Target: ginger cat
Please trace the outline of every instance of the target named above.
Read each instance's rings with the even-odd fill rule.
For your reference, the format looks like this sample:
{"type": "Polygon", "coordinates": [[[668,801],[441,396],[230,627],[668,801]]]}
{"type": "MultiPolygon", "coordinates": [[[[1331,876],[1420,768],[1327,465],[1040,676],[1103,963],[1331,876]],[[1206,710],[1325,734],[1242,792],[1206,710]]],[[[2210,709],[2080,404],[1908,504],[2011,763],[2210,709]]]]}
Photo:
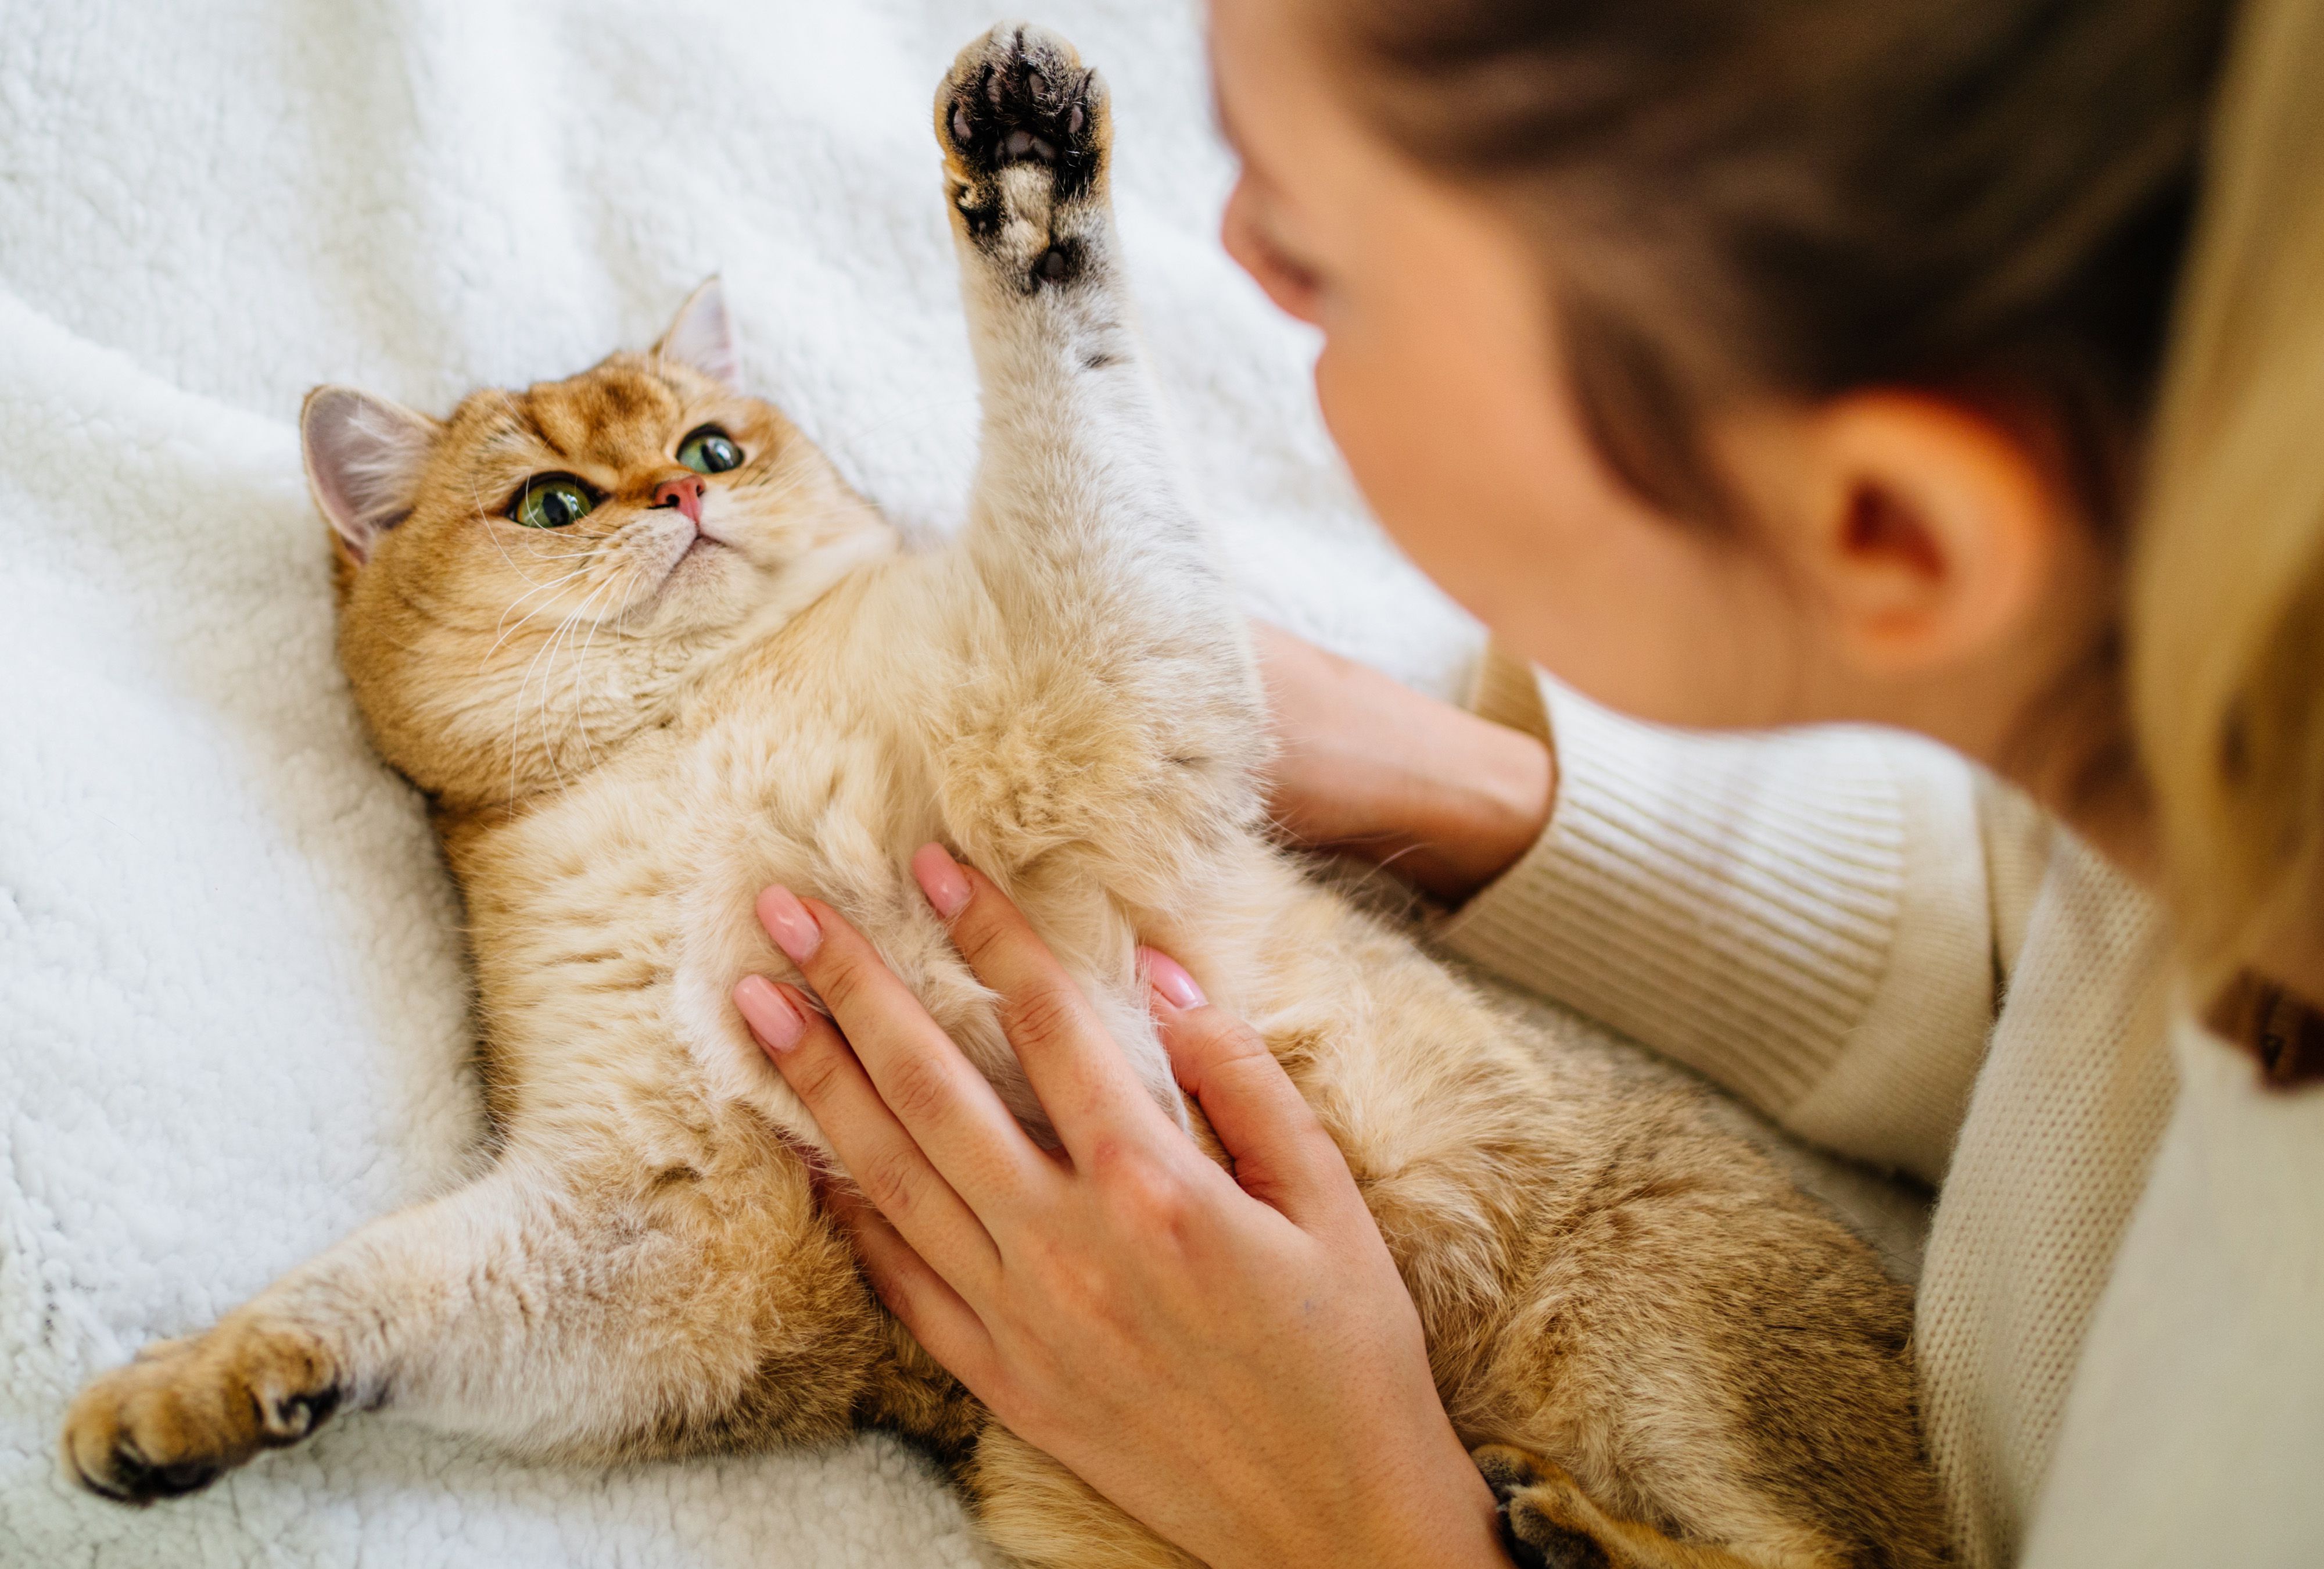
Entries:
{"type": "Polygon", "coordinates": [[[199,1335],[157,1345],[84,1390],[65,1423],[65,1463],[94,1491],[138,1502],[184,1493],[347,1410],[395,1407],[524,1449],[600,1460],[836,1439],[859,1425],[900,1429],[950,1462],[991,1540],[1028,1565],[1187,1563],[991,1419],[877,1306],[809,1181],[819,1135],[726,1001],[743,973],[792,974],[753,924],[752,895],[773,880],[834,903],[867,933],[1037,1133],[1046,1127],[989,1005],[908,877],[908,854],[938,838],[1010,891],[1089,993],[1159,1102],[1187,1121],[1132,972],[1139,939],[1179,956],[1212,997],[1259,1029],[1345,1151],[1420,1308],[1446,1407],[1504,1501],[1510,1548],[1526,1562],[1663,1569],[1937,1564],[1944,1559],[1936,1496],[1916,1433],[1907,1300],[1856,1239],[1706,1114],[1695,1092],[1618,1069],[1504,1016],[1396,931],[1302,876],[1266,836],[1262,699],[1240,617],[1160,445],[1109,205],[1107,93],[1062,38],[1010,23],[966,47],[940,88],[935,112],[983,400],[983,449],[970,523],[948,548],[915,555],[778,411],[746,395],[716,283],[699,291],[658,346],[521,392],[479,392],[441,422],[355,392],[318,389],[302,417],[314,496],[336,531],[344,663],[379,750],[429,796],[469,917],[495,1162],[466,1188],[372,1223],[199,1335]]]}

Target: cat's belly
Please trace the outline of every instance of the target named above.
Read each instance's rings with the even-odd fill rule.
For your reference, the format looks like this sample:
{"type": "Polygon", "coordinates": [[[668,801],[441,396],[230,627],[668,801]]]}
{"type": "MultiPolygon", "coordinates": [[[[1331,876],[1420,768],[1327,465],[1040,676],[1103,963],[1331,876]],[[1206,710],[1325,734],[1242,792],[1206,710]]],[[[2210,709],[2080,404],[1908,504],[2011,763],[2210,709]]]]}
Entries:
{"type": "MultiPolygon", "coordinates": [[[[1045,1137],[1047,1121],[995,1020],[991,1002],[908,874],[908,857],[920,844],[943,836],[929,782],[910,778],[873,741],[760,730],[755,734],[715,732],[661,757],[653,770],[609,771],[523,821],[499,830],[488,850],[460,857],[475,920],[480,983],[518,1102],[562,1101],[593,1093],[573,1070],[634,1078],[645,1058],[661,1058],[694,1094],[751,1108],[797,1140],[828,1151],[819,1130],[752,1038],[730,998],[735,983],[750,974],[805,983],[756,923],[755,897],[774,881],[835,907],[863,933],[1028,1125],[1045,1137]]],[[[1184,1118],[1174,1081],[1134,983],[1135,934],[1120,906],[1099,887],[1030,889],[1025,910],[1094,1002],[1161,1104],[1184,1118]]]]}
{"type": "MultiPolygon", "coordinates": [[[[860,856],[843,860],[827,842],[814,848],[762,841],[732,845],[697,865],[681,900],[681,929],[669,1000],[669,1022],[714,1096],[751,1106],[794,1138],[829,1152],[822,1132],[754,1041],[730,999],[736,982],[753,973],[813,988],[769,941],[754,918],[755,895],[770,881],[831,904],[868,937],[945,1033],[982,1072],[1014,1114],[1044,1142],[1052,1137],[1047,1119],[999,1023],[990,993],[960,956],[905,869],[908,854],[933,834],[887,845],[863,841],[860,856]]],[[[1126,917],[1102,890],[1091,888],[1059,911],[1030,900],[1028,911],[1167,1112],[1184,1124],[1183,1103],[1135,983],[1135,936],[1126,917]]]]}

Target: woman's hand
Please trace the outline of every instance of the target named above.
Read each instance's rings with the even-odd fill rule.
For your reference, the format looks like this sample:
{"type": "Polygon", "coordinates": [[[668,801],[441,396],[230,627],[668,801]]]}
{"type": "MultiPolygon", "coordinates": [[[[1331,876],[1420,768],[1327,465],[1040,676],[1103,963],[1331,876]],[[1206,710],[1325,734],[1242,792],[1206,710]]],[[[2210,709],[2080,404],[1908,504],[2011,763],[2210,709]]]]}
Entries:
{"type": "Polygon", "coordinates": [[[1554,759],[1539,740],[1420,694],[1372,669],[1332,654],[1266,623],[1252,623],[1280,748],[1270,795],[1277,820],[1300,842],[1380,861],[1439,900],[1458,904],[1507,869],[1536,841],[1549,815],[1554,786],[1554,759]]]}
{"type": "Polygon", "coordinates": [[[1040,1149],[871,946],[830,908],[770,888],[757,906],[763,925],[832,1011],[828,1020],[792,988],[750,977],[734,992],[743,1015],[873,1205],[850,1214],[868,1274],[890,1309],[1006,1424],[1148,1527],[1218,1569],[1238,1565],[1500,1565],[1492,1500],[1440,1407],[1416,1313],[1336,1147],[1253,1031],[1206,1004],[1185,970],[1160,955],[1146,955],[1152,1000],[1181,1086],[1198,1102],[1234,1163],[1231,1175],[1206,1158],[1148,1095],[1076,986],[998,889],[931,844],[912,863],[920,886],[979,978],[998,994],[1008,1035],[1063,1144],[1056,1154],[1040,1149]]]}

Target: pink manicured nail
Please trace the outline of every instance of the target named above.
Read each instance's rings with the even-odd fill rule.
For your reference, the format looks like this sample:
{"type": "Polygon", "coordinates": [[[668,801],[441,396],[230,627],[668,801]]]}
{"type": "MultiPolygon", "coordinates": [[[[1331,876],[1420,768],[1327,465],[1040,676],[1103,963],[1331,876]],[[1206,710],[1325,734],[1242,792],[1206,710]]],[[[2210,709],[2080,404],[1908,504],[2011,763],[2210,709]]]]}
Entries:
{"type": "Polygon", "coordinates": [[[733,988],[733,1000],[765,1050],[772,1057],[788,1052],[797,1045],[805,1027],[803,1020],[779,990],[763,976],[747,976],[733,988]]]}
{"type": "Polygon", "coordinates": [[[1182,1010],[1205,1006],[1208,1000],[1188,972],[1175,960],[1153,948],[1139,947],[1139,956],[1146,970],[1150,987],[1174,1007],[1182,1010]]]}
{"type": "Polygon", "coordinates": [[[949,921],[957,916],[971,898],[971,890],[959,866],[941,845],[931,843],[916,853],[911,863],[913,872],[927,900],[942,919],[949,921]]]}
{"type": "Polygon", "coordinates": [[[761,892],[756,903],[757,915],[772,940],[794,964],[804,965],[819,948],[823,937],[816,921],[795,896],[780,885],[771,885],[761,892]]]}

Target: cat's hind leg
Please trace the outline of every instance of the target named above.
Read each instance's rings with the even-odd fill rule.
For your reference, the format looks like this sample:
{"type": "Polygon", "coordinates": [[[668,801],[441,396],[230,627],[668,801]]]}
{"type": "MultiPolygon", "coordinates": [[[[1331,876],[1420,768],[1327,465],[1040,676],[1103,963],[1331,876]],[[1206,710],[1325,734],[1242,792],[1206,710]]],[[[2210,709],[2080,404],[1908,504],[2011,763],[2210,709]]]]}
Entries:
{"type": "Polygon", "coordinates": [[[975,1505],[978,1521],[987,1538],[1025,1569],[1084,1569],[1092,1564],[1111,1569],[1202,1569],[1195,1559],[1157,1537],[1055,1460],[993,1421],[989,1421],[960,1475],[975,1505]]]}
{"type": "MultiPolygon", "coordinates": [[[[1124,1569],[1194,1569],[1195,1560],[1148,1531],[1055,1461],[994,1423],[987,1427],[964,1475],[988,1538],[1029,1569],[1073,1569],[1095,1563],[1124,1569]]],[[[1809,1552],[1794,1556],[1739,1555],[1720,1546],[1680,1541],[1647,1525],[1623,1520],[1597,1507],[1562,1468],[1524,1451],[1488,1445],[1473,1455],[1500,1506],[1504,1546],[1519,1569],[1842,1569],[1841,1558],[1809,1552]]]]}
{"type": "Polygon", "coordinates": [[[436,1426],[484,1435],[520,1449],[604,1459],[843,1435],[887,1343],[844,1244],[816,1211],[804,1165],[777,1147],[752,1171],[648,1170],[632,1157],[549,1161],[515,1155],[466,1188],[376,1221],[288,1275],[206,1333],[163,1343],[92,1381],[69,1409],[60,1444],[67,1472],[93,1492],[139,1504],[195,1491],[258,1454],[307,1438],[336,1411],[391,1405],[436,1426]]]}
{"type": "Polygon", "coordinates": [[[1561,1466],[1526,1451],[1505,1445],[1487,1445],[1471,1455],[1499,1505],[1505,1546],[1520,1569],[1844,1569],[1841,1555],[1803,1544],[1797,1552],[1741,1555],[1719,1545],[1679,1540],[1649,1525],[1620,1518],[1597,1506],[1561,1466]]]}

